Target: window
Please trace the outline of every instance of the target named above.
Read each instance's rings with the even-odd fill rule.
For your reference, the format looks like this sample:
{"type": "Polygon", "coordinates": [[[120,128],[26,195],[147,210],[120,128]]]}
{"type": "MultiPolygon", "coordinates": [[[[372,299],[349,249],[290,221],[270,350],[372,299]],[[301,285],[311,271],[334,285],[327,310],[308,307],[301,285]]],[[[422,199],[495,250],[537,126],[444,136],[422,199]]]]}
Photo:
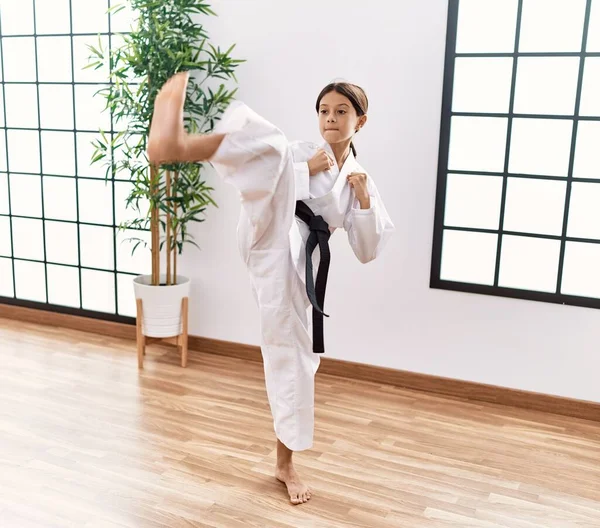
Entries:
{"type": "Polygon", "coordinates": [[[600,307],[600,92],[600,0],[450,0],[449,9],[431,281],[430,287],[592,307],[600,307]]]}
{"type": "Polygon", "coordinates": [[[89,55],[88,44],[110,47],[129,27],[131,15],[127,10],[108,15],[112,0],[0,0],[0,302],[55,310],[120,321],[130,321],[136,312],[131,276],[148,272],[150,260],[142,250],[131,256],[131,244],[120,243],[130,235],[118,231],[117,226],[130,212],[124,208],[130,182],[105,180],[104,168],[91,165],[92,143],[100,128],[114,134],[110,115],[102,112],[103,100],[92,95],[108,81],[107,71],[84,69],[89,55]]]}

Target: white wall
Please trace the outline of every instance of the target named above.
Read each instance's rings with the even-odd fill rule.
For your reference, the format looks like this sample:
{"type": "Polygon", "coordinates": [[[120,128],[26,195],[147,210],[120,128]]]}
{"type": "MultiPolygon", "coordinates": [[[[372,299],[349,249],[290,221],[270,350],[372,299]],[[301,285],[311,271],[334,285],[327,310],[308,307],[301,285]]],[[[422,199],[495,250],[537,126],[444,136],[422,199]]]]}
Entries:
{"type": "MultiPolygon", "coordinates": [[[[381,259],[364,266],[356,261],[341,231],[332,238],[333,256],[327,300],[330,319],[326,321],[327,356],[364,363],[577,398],[600,401],[600,328],[597,310],[429,289],[429,282],[447,10],[446,0],[373,0],[369,3],[350,0],[305,0],[298,2],[275,0],[224,0],[213,3],[220,16],[206,22],[212,40],[225,47],[237,42],[237,56],[249,61],[239,68],[240,98],[286,132],[291,139],[319,140],[314,101],[322,86],[340,76],[365,87],[371,101],[369,123],[356,143],[360,161],[374,177],[398,230],[381,259]]],[[[235,190],[214,178],[219,206],[195,232],[203,251],[189,248],[183,258],[183,271],[194,278],[191,330],[196,335],[252,344],[259,344],[259,322],[246,273],[237,252],[235,233],[239,204],[235,190]]]]}

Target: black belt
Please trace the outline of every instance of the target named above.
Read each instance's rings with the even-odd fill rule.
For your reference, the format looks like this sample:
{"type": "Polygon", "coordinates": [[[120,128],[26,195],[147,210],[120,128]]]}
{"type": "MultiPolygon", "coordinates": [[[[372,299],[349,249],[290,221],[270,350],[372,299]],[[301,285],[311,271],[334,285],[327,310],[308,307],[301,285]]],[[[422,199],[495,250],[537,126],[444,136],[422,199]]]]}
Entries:
{"type": "Polygon", "coordinates": [[[310,208],[303,201],[296,201],[295,215],[308,225],[310,232],[306,245],[306,289],[308,297],[313,307],[312,311],[313,319],[313,353],[324,353],[323,316],[330,317],[323,312],[327,279],[330,261],[330,251],[328,243],[331,234],[327,222],[320,216],[316,216],[310,208]],[[320,261],[317,273],[316,286],[313,277],[312,255],[318,243],[320,251],[320,261]]]}

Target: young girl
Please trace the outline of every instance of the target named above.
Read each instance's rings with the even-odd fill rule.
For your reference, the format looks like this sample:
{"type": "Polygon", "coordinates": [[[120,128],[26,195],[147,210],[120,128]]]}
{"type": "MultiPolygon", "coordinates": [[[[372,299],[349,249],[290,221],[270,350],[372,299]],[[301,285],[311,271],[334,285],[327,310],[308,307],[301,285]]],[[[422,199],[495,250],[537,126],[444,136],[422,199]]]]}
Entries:
{"type": "Polygon", "coordinates": [[[377,257],[394,228],[373,181],[357,162],[352,138],[367,122],[367,97],[360,87],[346,83],[333,83],[324,88],[318,97],[316,106],[323,143],[321,147],[305,142],[289,143],[281,131],[240,102],[231,104],[212,135],[188,135],[183,128],[183,112],[188,76],[187,72],[177,74],[164,85],[156,98],[148,145],[148,157],[152,164],[180,161],[210,161],[220,175],[239,190],[242,204],[238,232],[239,249],[247,266],[260,313],[261,343],[267,393],[277,438],[276,478],[285,483],[292,503],[299,504],[311,499],[311,491],[300,479],[292,463],[293,452],[312,448],[314,425],[314,379],[321,357],[313,352],[323,352],[322,333],[322,315],[328,260],[327,240],[336,228],[344,228],[356,257],[365,264],[377,257]],[[313,304],[313,340],[310,335],[307,308],[313,304]],[[316,287],[313,282],[313,270],[320,266],[316,287]],[[312,253],[318,242],[320,258],[312,253]]]}

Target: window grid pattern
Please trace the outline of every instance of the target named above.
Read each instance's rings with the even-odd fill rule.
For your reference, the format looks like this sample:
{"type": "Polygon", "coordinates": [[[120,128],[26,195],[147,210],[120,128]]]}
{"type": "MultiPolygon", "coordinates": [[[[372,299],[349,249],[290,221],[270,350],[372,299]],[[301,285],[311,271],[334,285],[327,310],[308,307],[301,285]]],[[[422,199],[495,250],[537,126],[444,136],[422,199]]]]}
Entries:
{"type": "MultiPolygon", "coordinates": [[[[573,185],[589,184],[600,190],[600,166],[595,166],[597,174],[590,177],[573,174],[578,142],[578,129],[586,124],[600,124],[600,112],[581,112],[582,95],[586,76],[594,61],[600,61],[600,48],[587,49],[592,15],[600,22],[600,0],[583,0],[579,43],[578,50],[560,51],[524,51],[520,41],[523,31],[524,9],[531,9],[536,0],[515,0],[513,49],[500,52],[460,50],[460,14],[461,4],[474,3],[468,0],[451,0],[449,4],[438,172],[430,285],[434,288],[600,308],[600,289],[597,284],[587,288],[581,286],[576,294],[565,292],[563,281],[565,269],[565,253],[569,243],[600,249],[600,233],[589,236],[570,233],[569,220],[578,212],[573,204],[573,185]],[[550,60],[555,58],[578,60],[576,76],[573,111],[564,113],[542,112],[526,113],[515,106],[518,77],[527,60],[550,60]],[[568,163],[564,174],[528,170],[516,171],[511,168],[512,150],[518,144],[515,127],[527,121],[551,125],[556,123],[572,125],[568,146],[568,163]],[[455,107],[460,95],[460,68],[467,64],[464,60],[493,61],[510,60],[510,84],[506,91],[506,111],[461,110],[455,107]],[[506,223],[510,185],[537,184],[542,182],[564,185],[560,226],[555,230],[515,228],[515,222],[506,223]],[[462,168],[452,159],[461,119],[504,121],[505,133],[494,137],[506,139],[497,146],[502,165],[491,168],[462,168]],[[552,259],[556,267],[551,286],[537,284],[507,285],[502,274],[504,266],[509,267],[503,253],[517,238],[525,244],[549,241],[556,247],[552,259]],[[494,181],[495,210],[497,214],[493,220],[474,225],[458,220],[457,207],[452,201],[462,177],[463,202],[456,202],[468,208],[481,197],[476,195],[477,191],[494,181]],[[488,237],[488,239],[473,238],[473,245],[462,245],[463,254],[451,249],[455,236],[488,237]],[[489,241],[488,257],[480,259],[479,265],[488,271],[474,270],[467,261],[473,257],[476,261],[479,253],[489,241]],[[474,185],[465,192],[467,183],[474,185]],[[470,199],[463,197],[471,192],[470,199]]],[[[537,214],[537,203],[530,203],[529,215],[537,214]]],[[[480,211],[480,218],[486,216],[480,211]]]]}
{"type": "MultiPolygon", "coordinates": [[[[95,91],[108,83],[108,77],[96,74],[93,80],[86,79],[82,67],[89,52],[84,43],[96,44],[102,38],[107,50],[123,30],[123,21],[117,20],[118,30],[113,32],[114,15],[108,13],[112,0],[59,0],[64,8],[60,16],[61,31],[40,31],[40,13],[49,3],[44,0],[21,0],[18,7],[12,3],[12,12],[0,11],[0,85],[1,89],[0,156],[0,303],[45,309],[131,323],[136,312],[131,279],[146,269],[144,260],[131,257],[131,245],[119,243],[119,215],[126,215],[124,199],[129,180],[123,177],[105,179],[103,167],[90,168],[93,135],[101,128],[112,135],[116,133],[112,117],[100,115],[101,98],[92,96],[95,91]],[[59,75],[48,69],[48,53],[59,49],[66,54],[50,56],[63,78],[48,81],[48,76],[59,75]],[[33,44],[33,54],[17,58],[15,42],[33,44]],[[32,21],[26,31],[12,31],[9,23],[16,19],[32,21]],[[99,24],[105,30],[96,32],[76,30],[83,24],[99,24]],[[31,102],[36,111],[24,110],[26,122],[19,121],[22,105],[31,102]],[[96,13],[82,23],[81,14],[89,8],[96,13]],[[33,62],[22,67],[14,64],[17,59],[26,62],[28,56],[33,62]],[[35,94],[35,102],[28,101],[20,94],[35,94]],[[35,137],[34,141],[22,146],[19,139],[35,137]],[[51,99],[59,93],[64,98],[51,99]],[[70,98],[70,104],[60,104],[70,98]]],[[[142,239],[147,232],[140,230],[139,235],[142,239]]],[[[48,20],[42,20],[41,24],[48,26],[48,20]]]]}

